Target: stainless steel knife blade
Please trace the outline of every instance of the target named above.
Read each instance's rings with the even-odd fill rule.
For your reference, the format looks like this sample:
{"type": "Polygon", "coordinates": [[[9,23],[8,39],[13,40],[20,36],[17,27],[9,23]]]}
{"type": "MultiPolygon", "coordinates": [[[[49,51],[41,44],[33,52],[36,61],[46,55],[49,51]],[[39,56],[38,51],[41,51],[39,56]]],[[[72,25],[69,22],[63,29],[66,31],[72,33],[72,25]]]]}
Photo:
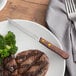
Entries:
{"type": "Polygon", "coordinates": [[[67,59],[69,57],[68,53],[67,53],[53,44],[45,39],[46,38],[40,37],[39,37],[25,28],[24,29],[21,25],[14,21],[10,19],[8,19],[9,25],[10,23],[13,27],[14,26],[25,34],[29,36],[35,40],[36,40],[42,44],[49,49],[61,56],[62,58],[67,59]]]}
{"type": "Polygon", "coordinates": [[[25,34],[29,36],[38,41],[39,39],[40,38],[33,33],[31,34],[32,33],[28,30],[22,27],[21,25],[14,21],[8,18],[8,20],[9,24],[13,24],[11,25],[15,27],[24,33],[25,34]]]}

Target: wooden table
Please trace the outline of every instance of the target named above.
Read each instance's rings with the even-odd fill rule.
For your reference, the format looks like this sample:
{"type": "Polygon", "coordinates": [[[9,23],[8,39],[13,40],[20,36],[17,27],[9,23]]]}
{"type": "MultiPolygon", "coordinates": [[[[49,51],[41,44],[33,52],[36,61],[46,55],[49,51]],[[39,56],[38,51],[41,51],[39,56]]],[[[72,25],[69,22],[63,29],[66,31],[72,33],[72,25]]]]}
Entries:
{"type": "Polygon", "coordinates": [[[46,13],[48,5],[49,0],[8,0],[8,1],[5,7],[1,12],[0,10],[0,21],[6,20],[7,18],[8,17],[16,19],[24,19],[34,21],[39,23],[43,25],[44,26],[46,26],[45,17],[46,17],[46,13]]]}

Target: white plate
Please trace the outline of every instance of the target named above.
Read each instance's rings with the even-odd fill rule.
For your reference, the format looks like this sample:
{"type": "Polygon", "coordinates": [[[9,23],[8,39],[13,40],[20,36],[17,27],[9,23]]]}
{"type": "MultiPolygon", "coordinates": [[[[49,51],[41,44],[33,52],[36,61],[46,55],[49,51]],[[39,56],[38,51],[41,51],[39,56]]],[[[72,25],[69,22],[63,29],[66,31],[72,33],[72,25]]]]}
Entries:
{"type": "MultiPolygon", "coordinates": [[[[45,52],[49,59],[49,63],[50,63],[48,71],[46,75],[47,76],[64,76],[65,68],[65,60],[63,59],[58,55],[48,49],[42,45],[38,42],[28,36],[21,31],[15,27],[11,25],[9,25],[8,21],[2,21],[4,22],[0,22],[0,33],[4,35],[8,32],[8,30],[12,31],[16,36],[17,44],[18,48],[19,48],[17,53],[18,53],[24,50],[33,49],[37,49],[42,51],[45,52]]],[[[57,46],[61,48],[62,48],[61,45],[55,36],[48,30],[39,24],[37,24],[37,23],[25,20],[14,20],[17,22],[24,28],[26,28],[35,34],[39,37],[43,37],[47,40],[51,42],[57,46]]]]}
{"type": "Polygon", "coordinates": [[[0,11],[3,9],[7,2],[7,0],[0,0],[0,11]]]}

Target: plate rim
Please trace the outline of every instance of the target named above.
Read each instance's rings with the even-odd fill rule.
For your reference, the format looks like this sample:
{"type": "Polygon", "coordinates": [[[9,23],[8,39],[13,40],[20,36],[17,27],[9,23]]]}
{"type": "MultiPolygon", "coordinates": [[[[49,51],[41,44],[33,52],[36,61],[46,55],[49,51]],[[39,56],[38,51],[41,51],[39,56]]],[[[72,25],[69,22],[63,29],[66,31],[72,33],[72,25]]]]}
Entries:
{"type": "MultiPolygon", "coordinates": [[[[30,20],[18,19],[13,19],[11,20],[18,21],[23,21],[35,24],[38,26],[36,27],[39,27],[50,33],[56,40],[58,43],[61,49],[63,49],[63,48],[60,42],[56,36],[49,30],[41,24],[38,23],[30,20]]],[[[65,73],[66,61],[67,60],[63,59],[64,60],[64,64],[63,75],[64,76],[65,73]]],[[[1,21],[0,23],[7,22],[9,21],[7,20],[3,20],[5,21],[1,21]]]]}
{"type": "Polygon", "coordinates": [[[4,8],[7,2],[7,0],[3,0],[2,4],[1,2],[2,6],[0,7],[0,11],[4,8]]]}

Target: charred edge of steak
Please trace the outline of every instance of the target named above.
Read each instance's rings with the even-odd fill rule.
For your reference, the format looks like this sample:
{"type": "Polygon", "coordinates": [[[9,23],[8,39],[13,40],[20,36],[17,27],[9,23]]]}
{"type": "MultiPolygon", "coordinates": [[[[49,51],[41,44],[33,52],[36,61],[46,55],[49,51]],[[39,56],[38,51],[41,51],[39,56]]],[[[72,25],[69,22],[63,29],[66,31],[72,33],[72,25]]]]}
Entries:
{"type": "Polygon", "coordinates": [[[0,65],[0,71],[3,71],[3,65],[0,65]]]}
{"type": "Polygon", "coordinates": [[[10,56],[4,59],[4,69],[9,73],[5,73],[9,75],[7,76],[14,76],[18,74],[17,69],[17,64],[15,58],[16,57],[10,56]]]}
{"type": "Polygon", "coordinates": [[[0,71],[0,76],[3,76],[3,71],[0,71]]]}
{"type": "Polygon", "coordinates": [[[10,71],[8,71],[4,69],[3,72],[3,76],[11,76],[11,75],[10,71]]]}
{"type": "Polygon", "coordinates": [[[3,60],[3,64],[5,65],[13,59],[15,59],[15,57],[16,56],[12,55],[10,56],[9,56],[3,60]]]}
{"type": "Polygon", "coordinates": [[[0,66],[0,76],[3,76],[3,71],[4,69],[2,63],[0,66]]]}
{"type": "Polygon", "coordinates": [[[12,74],[10,71],[6,70],[3,71],[3,76],[20,76],[22,75],[18,74],[18,71],[16,69],[12,74]]]}

